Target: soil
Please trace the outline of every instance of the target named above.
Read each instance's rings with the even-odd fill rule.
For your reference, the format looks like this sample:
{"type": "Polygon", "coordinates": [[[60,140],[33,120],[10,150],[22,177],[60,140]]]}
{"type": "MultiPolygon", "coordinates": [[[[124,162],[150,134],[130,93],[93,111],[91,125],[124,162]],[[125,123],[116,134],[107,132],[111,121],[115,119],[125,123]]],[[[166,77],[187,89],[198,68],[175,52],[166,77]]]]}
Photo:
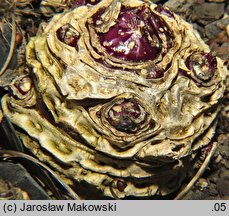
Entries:
{"type": "MultiPolygon", "coordinates": [[[[223,0],[154,0],[153,2],[166,6],[189,22],[193,24],[203,39],[209,46],[214,53],[225,61],[225,65],[229,68],[229,4],[223,0]]],[[[229,113],[229,82],[222,102],[223,108],[221,112],[218,116],[219,120],[214,140],[218,142],[218,147],[207,169],[201,177],[183,199],[201,200],[222,199],[229,199],[229,113]]],[[[23,49],[21,48],[28,38],[35,35],[42,20],[46,22],[51,18],[41,15],[39,8],[40,0],[28,0],[29,4],[19,4],[16,11],[8,10],[4,10],[5,6],[2,0],[0,4],[0,46],[2,49],[0,60],[0,68],[2,68],[6,60],[9,51],[10,43],[11,29],[5,20],[11,22],[12,13],[14,12],[21,29],[18,28],[16,36],[16,44],[13,57],[7,68],[13,70],[17,67],[23,67],[19,64],[24,61],[23,49]]],[[[5,126],[0,123],[0,150],[7,149],[13,149],[9,146],[11,134],[6,135],[5,126]]],[[[26,171],[28,176],[30,172],[27,168],[27,171],[20,167],[23,171],[21,176],[17,175],[17,180],[12,180],[12,175],[4,175],[4,180],[13,182],[18,186],[26,171]]],[[[41,190],[44,197],[43,190],[31,180],[33,185],[33,190],[37,191],[37,197],[35,192],[33,192],[33,199],[41,199],[41,190]]],[[[0,97],[6,93],[4,86],[4,78],[0,85],[0,97]]],[[[3,165],[11,167],[10,162],[3,165]]],[[[3,176],[0,171],[0,180],[3,176]]],[[[0,162],[1,167],[4,162],[0,162]]],[[[169,200],[174,197],[168,197],[169,200]]]]}

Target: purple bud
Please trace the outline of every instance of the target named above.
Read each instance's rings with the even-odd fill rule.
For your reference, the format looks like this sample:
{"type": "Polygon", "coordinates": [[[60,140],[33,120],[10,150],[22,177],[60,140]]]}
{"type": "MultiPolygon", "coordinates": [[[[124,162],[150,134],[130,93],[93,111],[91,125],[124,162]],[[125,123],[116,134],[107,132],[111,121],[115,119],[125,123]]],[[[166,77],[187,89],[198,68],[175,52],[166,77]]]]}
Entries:
{"type": "Polygon", "coordinates": [[[79,34],[73,27],[68,24],[67,24],[63,26],[58,29],[56,33],[57,34],[57,38],[62,42],[69,46],[73,47],[77,47],[77,43],[79,38],[79,34]]]}
{"type": "Polygon", "coordinates": [[[32,88],[33,86],[31,78],[27,77],[22,78],[20,81],[19,80],[16,84],[16,86],[18,90],[22,95],[26,95],[32,88]]]}
{"type": "Polygon", "coordinates": [[[117,180],[117,189],[121,192],[123,192],[127,186],[127,183],[125,181],[121,180],[117,180]]]}
{"type": "Polygon", "coordinates": [[[94,5],[98,3],[99,2],[101,1],[99,0],[75,0],[71,3],[75,6],[82,6],[88,4],[94,5]]]}
{"type": "Polygon", "coordinates": [[[217,62],[216,57],[215,57],[210,53],[206,53],[200,52],[202,53],[194,53],[190,55],[187,59],[185,63],[188,69],[191,70],[196,78],[204,82],[206,82],[210,80],[213,76],[216,70],[217,66],[217,62]]]}
{"type": "Polygon", "coordinates": [[[140,125],[141,125],[145,122],[147,114],[141,106],[137,101],[129,100],[125,99],[124,101],[117,103],[112,106],[108,112],[108,122],[118,130],[121,131],[125,132],[130,133],[137,131],[140,125]]]}
{"type": "MultiPolygon", "coordinates": [[[[165,22],[158,16],[150,11],[150,9],[144,6],[143,6],[139,8],[123,8],[120,13],[116,21],[116,24],[110,28],[108,32],[99,34],[100,41],[102,45],[110,55],[114,56],[114,57],[128,61],[136,61],[134,62],[153,60],[161,54],[163,41],[160,36],[165,33],[167,39],[172,37],[165,22]]],[[[94,21],[96,24],[96,19],[94,16],[94,21]]],[[[171,42],[170,45],[171,48],[171,42]]]]}
{"type": "Polygon", "coordinates": [[[164,70],[162,69],[160,69],[155,66],[153,67],[152,68],[148,73],[146,79],[156,79],[160,78],[164,76],[164,70]]]}

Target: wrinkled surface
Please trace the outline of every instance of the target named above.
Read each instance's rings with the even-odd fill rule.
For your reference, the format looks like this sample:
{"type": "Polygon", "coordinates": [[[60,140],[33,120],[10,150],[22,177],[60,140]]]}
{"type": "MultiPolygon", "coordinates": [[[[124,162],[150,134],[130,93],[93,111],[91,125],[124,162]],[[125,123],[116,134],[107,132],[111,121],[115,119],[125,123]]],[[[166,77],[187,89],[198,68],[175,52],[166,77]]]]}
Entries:
{"type": "Polygon", "coordinates": [[[133,196],[165,195],[177,189],[186,175],[186,170],[195,158],[197,150],[209,144],[214,133],[219,104],[225,88],[224,83],[226,72],[221,60],[213,55],[191,26],[176,15],[167,10],[148,2],[136,1],[117,1],[105,0],[94,4],[87,4],[81,7],[77,7],[71,11],[56,15],[45,28],[43,32],[32,38],[27,46],[27,62],[31,69],[30,73],[16,79],[11,83],[12,94],[4,97],[2,101],[2,108],[5,114],[21,129],[19,134],[25,145],[42,160],[47,162],[68,179],[87,182],[102,190],[105,195],[118,197],[133,196]],[[72,165],[68,168],[62,169],[62,164],[72,165]]]}

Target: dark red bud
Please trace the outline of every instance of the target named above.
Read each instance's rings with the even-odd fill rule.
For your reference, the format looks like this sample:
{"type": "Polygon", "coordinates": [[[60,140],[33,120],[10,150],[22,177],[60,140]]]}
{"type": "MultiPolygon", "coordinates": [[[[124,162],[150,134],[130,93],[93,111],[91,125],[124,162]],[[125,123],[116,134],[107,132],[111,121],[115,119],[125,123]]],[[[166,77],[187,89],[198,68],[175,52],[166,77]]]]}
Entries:
{"type": "Polygon", "coordinates": [[[121,192],[123,192],[127,186],[127,183],[126,182],[121,180],[117,180],[117,189],[121,192]]]}
{"type": "Polygon", "coordinates": [[[122,9],[118,17],[115,25],[110,28],[108,32],[103,34],[98,34],[102,45],[110,55],[114,56],[114,57],[128,61],[146,61],[155,59],[161,52],[162,48],[162,42],[160,38],[160,34],[166,34],[166,30],[163,28],[167,25],[148,9],[150,8],[144,7],[138,8],[128,8],[122,9]],[[163,33],[158,31],[163,30],[163,33]]]}
{"type": "Polygon", "coordinates": [[[19,81],[16,83],[16,86],[18,90],[22,95],[26,95],[32,88],[33,86],[32,81],[29,77],[25,77],[23,78],[19,81]]]}
{"type": "Polygon", "coordinates": [[[125,100],[120,103],[118,103],[112,106],[108,113],[109,117],[108,118],[109,123],[113,126],[118,130],[124,132],[131,133],[137,131],[140,125],[144,123],[146,118],[146,114],[137,101],[136,101],[125,100]]]}
{"type": "Polygon", "coordinates": [[[88,4],[94,5],[98,3],[99,2],[101,1],[99,0],[74,0],[72,4],[75,6],[82,6],[88,4]]]}
{"type": "Polygon", "coordinates": [[[200,52],[202,53],[194,53],[188,57],[185,63],[188,69],[192,71],[195,77],[199,79],[204,82],[206,82],[210,80],[213,76],[216,70],[217,66],[217,61],[215,56],[214,56],[210,53],[206,53],[200,52]]]}
{"type": "Polygon", "coordinates": [[[67,24],[63,26],[58,29],[56,33],[57,34],[57,38],[62,42],[72,47],[77,47],[77,43],[79,38],[79,33],[71,26],[67,24]]]}
{"type": "Polygon", "coordinates": [[[164,76],[164,70],[162,69],[158,69],[157,67],[153,67],[148,73],[146,78],[149,79],[156,79],[160,78],[164,76]]]}

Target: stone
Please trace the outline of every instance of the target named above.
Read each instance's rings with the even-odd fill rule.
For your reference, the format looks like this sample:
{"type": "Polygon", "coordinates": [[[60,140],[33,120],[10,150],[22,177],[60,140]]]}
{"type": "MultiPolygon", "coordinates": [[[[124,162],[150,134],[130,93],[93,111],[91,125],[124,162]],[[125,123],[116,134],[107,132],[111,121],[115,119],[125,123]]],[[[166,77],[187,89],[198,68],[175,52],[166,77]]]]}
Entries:
{"type": "Polygon", "coordinates": [[[224,4],[210,3],[205,3],[198,5],[194,5],[193,11],[191,15],[190,14],[190,18],[192,22],[196,22],[200,24],[206,25],[217,20],[221,17],[223,16],[224,12],[224,4]]]}
{"type": "Polygon", "coordinates": [[[220,195],[220,196],[224,197],[225,196],[229,196],[229,178],[225,178],[227,177],[223,178],[222,178],[218,180],[216,186],[218,191],[220,195]]]}
{"type": "Polygon", "coordinates": [[[163,5],[166,6],[171,10],[176,13],[183,17],[185,19],[190,22],[195,22],[199,24],[206,25],[212,22],[217,20],[224,15],[224,8],[225,4],[221,3],[208,3],[197,0],[170,0],[163,5]]]}
{"type": "Polygon", "coordinates": [[[163,5],[167,7],[172,11],[178,14],[183,18],[187,20],[188,20],[191,13],[192,13],[193,7],[195,0],[170,0],[168,1],[163,5]]]}
{"type": "Polygon", "coordinates": [[[206,36],[210,39],[217,38],[222,31],[224,32],[224,36],[226,41],[227,39],[227,35],[225,30],[229,24],[229,17],[226,17],[226,18],[218,20],[209,24],[205,26],[205,30],[206,36]]]}
{"type": "Polygon", "coordinates": [[[210,2],[226,2],[226,0],[207,0],[210,2]]]}

